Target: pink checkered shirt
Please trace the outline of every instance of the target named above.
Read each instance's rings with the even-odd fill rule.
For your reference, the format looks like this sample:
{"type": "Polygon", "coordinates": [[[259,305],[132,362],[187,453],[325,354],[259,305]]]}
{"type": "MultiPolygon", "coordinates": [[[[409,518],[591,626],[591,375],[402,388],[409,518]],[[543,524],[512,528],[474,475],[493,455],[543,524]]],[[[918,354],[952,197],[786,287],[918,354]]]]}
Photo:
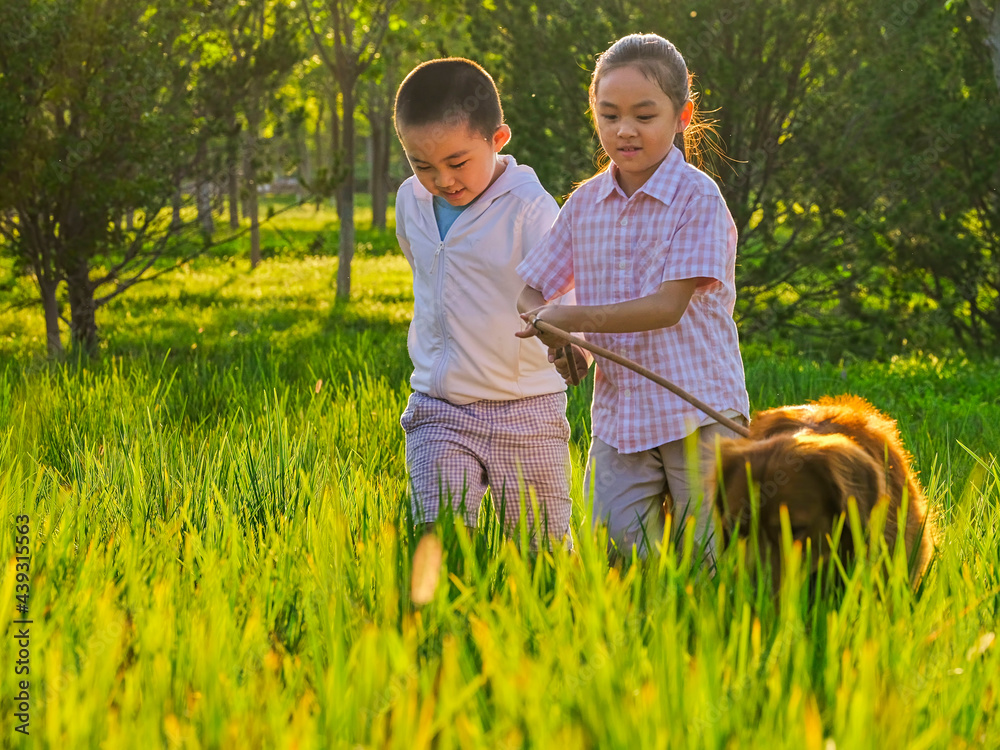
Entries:
{"type": "MultiPolygon", "coordinates": [[[[737,234],[735,225],[716,184],[707,175],[685,162],[679,149],[673,148],[650,179],[628,199],[613,177],[612,166],[578,188],[566,202],[552,228],[516,269],[526,284],[538,290],[549,300],[574,288],[580,305],[602,305],[649,296],[665,281],[707,276],[714,280],[696,290],[680,322],[669,328],[626,334],[587,334],[588,340],[628,358],[661,375],[721,412],[731,409],[749,417],[749,404],[736,326],[732,317],[736,294],[734,277],[737,234]]],[[[612,362],[598,358],[592,413],[592,434],[624,453],[639,452],[685,437],[705,420],[705,415],[661,386],[612,362]]]]}

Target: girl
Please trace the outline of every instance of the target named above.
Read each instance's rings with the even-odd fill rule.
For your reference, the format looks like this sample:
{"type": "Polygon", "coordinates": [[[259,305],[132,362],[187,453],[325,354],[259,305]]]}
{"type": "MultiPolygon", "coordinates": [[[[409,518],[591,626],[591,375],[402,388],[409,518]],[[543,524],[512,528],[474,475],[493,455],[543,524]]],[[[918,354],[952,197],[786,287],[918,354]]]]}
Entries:
{"type": "MultiPolygon", "coordinates": [[[[688,163],[673,141],[685,143],[684,134],[695,116],[687,65],[673,44],[658,36],[633,34],[620,39],[598,58],[589,92],[591,110],[609,166],[582,185],[568,199],[552,228],[516,269],[526,284],[517,304],[525,322],[541,319],[568,332],[587,332],[590,340],[658,372],[732,419],[746,419],[750,409],[734,319],[736,227],[717,186],[708,176],[688,163]],[[545,304],[574,288],[578,306],[545,304]]],[[[713,463],[715,439],[736,435],[667,390],[618,365],[598,359],[592,409],[592,441],[584,490],[593,495],[594,521],[607,523],[611,541],[625,551],[635,543],[641,556],[663,536],[662,508],[667,494],[674,500],[674,518],[694,517],[697,536],[711,558],[713,550],[711,508],[700,489],[700,479],[713,463]],[[685,439],[698,452],[699,465],[689,471],[685,439]]],[[[566,342],[529,327],[516,335],[525,338],[537,336],[550,348],[550,359],[568,381],[568,363],[555,349],[566,342]]],[[[579,347],[570,351],[583,373],[587,363],[579,347]]]]}

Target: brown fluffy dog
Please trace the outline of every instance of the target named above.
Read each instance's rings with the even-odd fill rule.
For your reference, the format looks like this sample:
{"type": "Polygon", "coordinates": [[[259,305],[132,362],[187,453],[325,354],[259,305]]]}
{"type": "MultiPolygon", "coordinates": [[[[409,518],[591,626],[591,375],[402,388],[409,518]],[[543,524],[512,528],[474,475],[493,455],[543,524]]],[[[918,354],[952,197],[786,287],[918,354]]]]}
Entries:
{"type": "MultiPolygon", "coordinates": [[[[839,517],[847,512],[849,497],[855,497],[862,524],[868,521],[876,503],[885,497],[889,503],[884,535],[890,550],[894,548],[903,493],[908,497],[904,534],[912,582],[919,580],[933,553],[935,532],[924,493],[911,466],[910,457],[901,442],[896,423],[862,398],[851,396],[826,397],[808,405],[773,408],[756,414],[750,423],[750,437],[723,441],[721,448],[721,483],[715,494],[716,507],[722,517],[725,540],[729,540],[738,524],[740,536],[749,537],[751,513],[747,471],[759,491],[759,539],[761,558],[770,560],[774,581],[779,581],[781,540],[780,507],[787,506],[792,534],[804,546],[810,539],[813,571],[829,549],[829,537],[839,517]]],[[[841,559],[853,558],[854,546],[849,524],[845,522],[838,549],[841,559]]]]}

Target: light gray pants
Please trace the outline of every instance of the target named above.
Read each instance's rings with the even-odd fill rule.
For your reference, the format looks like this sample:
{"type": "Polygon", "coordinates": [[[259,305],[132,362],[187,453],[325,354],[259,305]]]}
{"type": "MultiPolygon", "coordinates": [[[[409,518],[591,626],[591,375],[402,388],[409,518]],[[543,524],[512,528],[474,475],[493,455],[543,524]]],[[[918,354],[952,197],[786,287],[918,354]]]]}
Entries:
{"type": "Polygon", "coordinates": [[[665,525],[664,506],[668,496],[672,501],[672,535],[677,536],[687,518],[695,518],[696,543],[703,545],[709,564],[714,558],[715,546],[712,501],[705,496],[706,480],[714,469],[716,438],[738,437],[728,428],[716,423],[701,427],[689,437],[636,453],[622,453],[595,437],[592,442],[584,483],[585,498],[593,492],[593,522],[607,524],[610,539],[621,552],[628,553],[635,544],[640,557],[662,542],[665,525]]]}

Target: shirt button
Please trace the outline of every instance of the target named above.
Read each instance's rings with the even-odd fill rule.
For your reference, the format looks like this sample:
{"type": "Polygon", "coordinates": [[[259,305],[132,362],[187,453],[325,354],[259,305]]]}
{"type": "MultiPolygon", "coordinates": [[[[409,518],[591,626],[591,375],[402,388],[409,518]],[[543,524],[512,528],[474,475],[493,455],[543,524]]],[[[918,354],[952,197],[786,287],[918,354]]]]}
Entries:
{"type": "Polygon", "coordinates": [[[622,219],[620,223],[622,227],[623,226],[627,226],[628,222],[628,219],[626,218],[624,219],[622,219]]]}
{"type": "Polygon", "coordinates": [[[623,391],[623,396],[627,398],[631,396],[631,392],[630,389],[627,389],[623,391]]]}
{"type": "Polygon", "coordinates": [[[619,268],[623,270],[627,268],[628,266],[628,262],[623,260],[619,262],[619,268]]]}

